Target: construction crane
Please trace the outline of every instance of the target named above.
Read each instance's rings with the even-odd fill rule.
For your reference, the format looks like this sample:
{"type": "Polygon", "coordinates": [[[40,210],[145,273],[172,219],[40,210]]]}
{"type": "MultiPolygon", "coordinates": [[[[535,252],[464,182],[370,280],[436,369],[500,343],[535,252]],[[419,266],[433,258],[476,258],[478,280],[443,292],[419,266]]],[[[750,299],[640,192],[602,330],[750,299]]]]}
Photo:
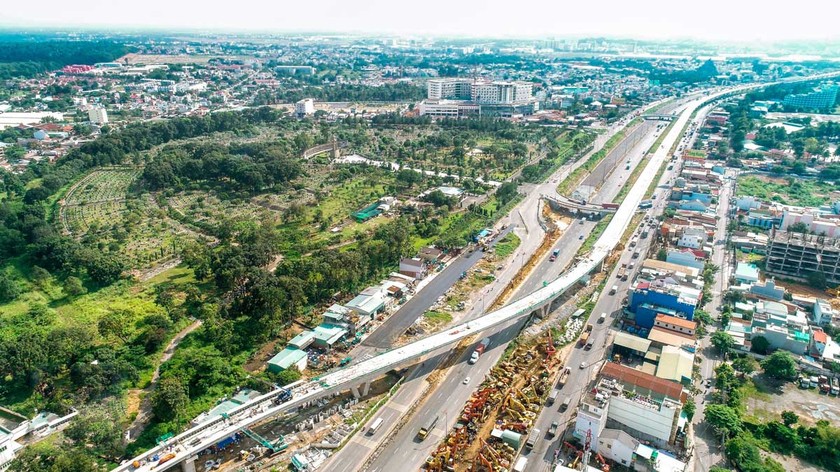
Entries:
{"type": "Polygon", "coordinates": [[[582,461],[584,466],[588,466],[590,460],[591,452],[591,439],[592,441],[591,429],[588,428],[585,441],[584,446],[582,461]]]}
{"type": "Polygon", "coordinates": [[[272,455],[286,450],[289,446],[282,435],[273,443],[252,430],[248,428],[242,428],[241,432],[252,439],[257,442],[262,446],[269,450],[272,455]]]}

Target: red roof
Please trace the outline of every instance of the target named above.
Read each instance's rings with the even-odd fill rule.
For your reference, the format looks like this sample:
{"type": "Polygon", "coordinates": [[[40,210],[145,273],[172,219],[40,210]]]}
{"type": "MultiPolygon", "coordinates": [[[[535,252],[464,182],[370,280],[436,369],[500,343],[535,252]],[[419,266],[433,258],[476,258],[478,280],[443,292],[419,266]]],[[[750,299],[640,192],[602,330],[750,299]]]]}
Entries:
{"type": "Polygon", "coordinates": [[[602,376],[614,379],[626,384],[634,385],[660,394],[672,399],[682,400],[682,393],[683,389],[682,385],[676,382],[659,378],[653,375],[613,362],[607,362],[601,372],[602,376]]]}
{"type": "Polygon", "coordinates": [[[820,330],[814,330],[813,333],[813,338],[815,342],[820,342],[818,343],[826,344],[827,342],[827,335],[824,331],[820,330]]]}
{"type": "Polygon", "coordinates": [[[660,314],[656,316],[655,320],[661,322],[688,329],[694,330],[697,326],[697,322],[687,320],[682,318],[663,314],[660,314]]]}

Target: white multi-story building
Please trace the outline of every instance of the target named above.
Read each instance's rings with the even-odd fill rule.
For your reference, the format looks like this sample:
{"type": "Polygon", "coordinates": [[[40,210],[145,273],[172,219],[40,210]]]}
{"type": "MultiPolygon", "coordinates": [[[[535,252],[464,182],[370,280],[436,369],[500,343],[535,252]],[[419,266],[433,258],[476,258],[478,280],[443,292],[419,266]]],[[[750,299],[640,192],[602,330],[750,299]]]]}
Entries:
{"type": "Polygon", "coordinates": [[[471,102],[448,100],[424,100],[419,105],[419,113],[423,116],[446,117],[455,118],[473,115],[478,115],[480,112],[480,105],[471,102]]]}
{"type": "Polygon", "coordinates": [[[522,104],[533,101],[532,91],[533,87],[531,83],[525,82],[515,82],[476,80],[461,78],[431,79],[427,85],[427,99],[432,100],[466,100],[481,104],[522,104]]]}
{"type": "Polygon", "coordinates": [[[471,88],[472,80],[463,78],[445,78],[443,79],[434,79],[429,81],[427,85],[427,98],[431,100],[451,99],[454,100],[471,100],[471,88]]]}
{"type": "Polygon", "coordinates": [[[103,107],[93,107],[88,111],[89,121],[95,124],[99,124],[100,125],[108,123],[108,117],[106,109],[103,107]]]}
{"type": "Polygon", "coordinates": [[[582,397],[575,426],[574,435],[581,440],[591,433],[593,447],[599,443],[599,438],[606,427],[632,430],[631,434],[640,439],[657,443],[661,445],[673,444],[677,436],[679,421],[683,403],[686,397],[681,384],[655,376],[620,364],[607,362],[601,372],[602,378],[595,390],[582,397]]]}
{"type": "Polygon", "coordinates": [[[308,99],[303,99],[295,103],[295,113],[298,118],[303,118],[303,117],[311,115],[315,113],[314,100],[310,98],[306,98],[308,99]]]}

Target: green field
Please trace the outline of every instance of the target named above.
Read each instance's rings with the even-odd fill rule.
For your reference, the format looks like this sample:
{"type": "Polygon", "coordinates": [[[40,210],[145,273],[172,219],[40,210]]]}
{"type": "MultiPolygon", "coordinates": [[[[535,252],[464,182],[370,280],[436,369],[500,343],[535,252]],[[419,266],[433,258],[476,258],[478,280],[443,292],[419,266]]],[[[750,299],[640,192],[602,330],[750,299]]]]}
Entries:
{"type": "Polygon", "coordinates": [[[737,178],[737,196],[752,196],[765,201],[800,206],[819,206],[830,202],[830,193],[837,189],[834,185],[819,181],[807,180],[799,178],[769,178],[749,175],[737,178]]]}

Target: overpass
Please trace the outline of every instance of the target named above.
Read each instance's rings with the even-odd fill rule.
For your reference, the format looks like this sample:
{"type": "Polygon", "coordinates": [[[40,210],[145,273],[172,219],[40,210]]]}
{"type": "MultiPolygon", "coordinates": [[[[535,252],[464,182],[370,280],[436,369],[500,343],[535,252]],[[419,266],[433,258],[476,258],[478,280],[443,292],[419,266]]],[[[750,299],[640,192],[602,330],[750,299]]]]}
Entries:
{"type": "Polygon", "coordinates": [[[575,210],[581,213],[598,214],[602,216],[609,213],[615,213],[618,208],[618,204],[613,207],[611,203],[606,207],[600,204],[583,203],[567,198],[561,195],[548,195],[544,194],[540,197],[554,206],[562,207],[568,210],[575,210]]]}
{"type": "MultiPolygon", "coordinates": [[[[728,94],[738,93],[773,84],[760,84],[729,89],[699,98],[689,103],[663,141],[662,146],[656,150],[603,233],[593,247],[592,251],[564,273],[544,287],[482,317],[469,321],[342,369],[294,386],[289,400],[287,390],[278,388],[232,410],[223,417],[217,417],[188,430],[160,445],[112,469],[117,472],[142,472],[166,470],[180,463],[182,472],[194,472],[199,452],[246,428],[301,407],[309,406],[322,397],[350,389],[355,395],[366,394],[370,381],[391,370],[452,345],[470,337],[546,308],[559,296],[599,266],[616,246],[662,164],[668,159],[668,152],[677,141],[694,111],[713,100],[728,94]]],[[[824,75],[806,79],[814,80],[837,74],[824,75]]]]}

